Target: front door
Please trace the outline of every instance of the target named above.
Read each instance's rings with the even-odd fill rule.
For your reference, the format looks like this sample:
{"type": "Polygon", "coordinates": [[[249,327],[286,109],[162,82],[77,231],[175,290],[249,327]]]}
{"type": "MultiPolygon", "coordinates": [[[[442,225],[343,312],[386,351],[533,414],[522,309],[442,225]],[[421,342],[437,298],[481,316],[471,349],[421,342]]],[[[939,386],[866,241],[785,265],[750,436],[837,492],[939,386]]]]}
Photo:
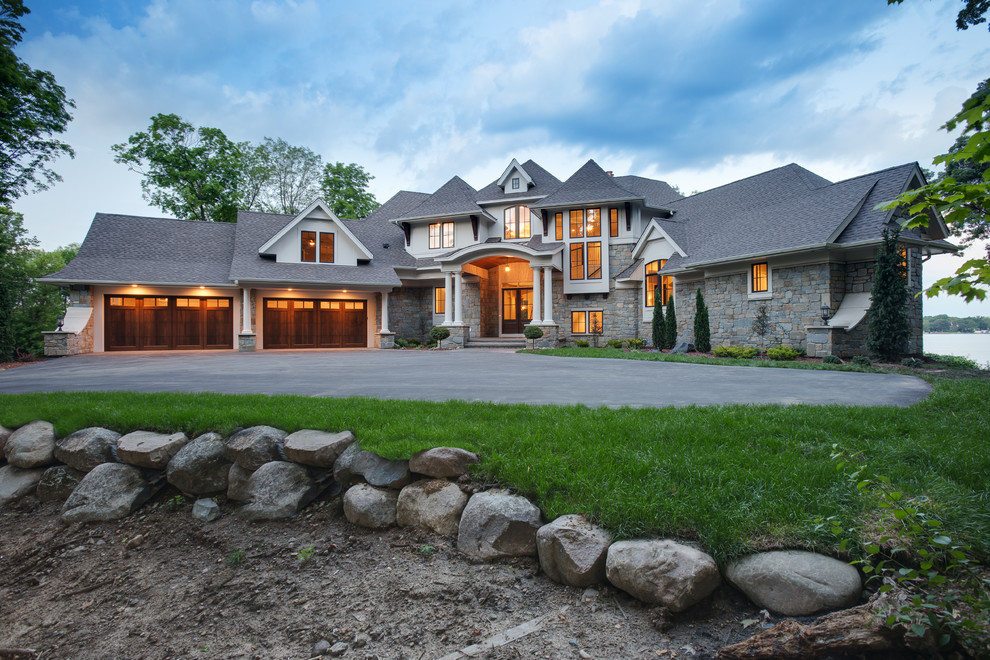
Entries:
{"type": "Polygon", "coordinates": [[[533,289],[503,289],[502,296],[502,334],[522,334],[524,328],[532,318],[532,299],[533,289]]]}

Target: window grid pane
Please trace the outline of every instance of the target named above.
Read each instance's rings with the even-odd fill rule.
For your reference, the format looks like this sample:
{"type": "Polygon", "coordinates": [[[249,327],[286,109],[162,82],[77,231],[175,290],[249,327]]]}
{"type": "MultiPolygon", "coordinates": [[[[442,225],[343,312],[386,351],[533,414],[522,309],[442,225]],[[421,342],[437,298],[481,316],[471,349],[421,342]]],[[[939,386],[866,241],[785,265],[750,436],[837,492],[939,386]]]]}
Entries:
{"type": "Polygon", "coordinates": [[[609,208],[609,235],[612,237],[618,237],[618,209],[614,208],[609,208]]]}
{"type": "Polygon", "coordinates": [[[601,279],[602,275],[601,252],[601,242],[591,242],[586,246],[588,247],[587,266],[587,279],[601,279]]]}
{"type": "Polygon", "coordinates": [[[563,240],[563,214],[559,212],[555,214],[555,237],[557,241],[563,240]]]}
{"type": "Polygon", "coordinates": [[[517,213],[518,230],[517,233],[519,238],[531,238],[531,212],[529,208],[525,206],[519,206],[517,213]]]}
{"type": "Polygon", "coordinates": [[[516,207],[510,207],[504,210],[504,239],[513,239],[517,237],[516,232],[516,207]]]}
{"type": "Polygon", "coordinates": [[[586,225],[587,231],[586,235],[589,237],[601,237],[601,226],[600,209],[594,208],[596,209],[588,209],[586,213],[587,219],[586,225]]]}
{"type": "Polygon", "coordinates": [[[572,312],[572,334],[586,334],[586,313],[582,311],[583,312],[572,312]]]}
{"type": "Polygon", "coordinates": [[[752,292],[768,292],[767,263],[763,263],[753,264],[752,269],[752,292]]]}
{"type": "Polygon", "coordinates": [[[435,287],[435,314],[445,314],[445,287],[435,287]]]}
{"type": "Polygon", "coordinates": [[[316,262],[316,232],[312,231],[303,231],[301,234],[301,261],[306,262],[316,262]]]}
{"type": "Polygon", "coordinates": [[[333,263],[334,259],[334,234],[326,232],[320,232],[320,262],[325,263],[333,263]]]}
{"type": "Polygon", "coordinates": [[[433,223],[429,225],[429,249],[437,249],[441,247],[441,223],[433,223]]]}
{"type": "Polygon", "coordinates": [[[570,227],[569,236],[572,238],[581,238],[584,234],[584,213],[580,210],[572,210],[570,213],[570,227]]]}
{"type": "Polygon", "coordinates": [[[582,243],[571,244],[570,253],[570,280],[579,280],[584,279],[584,256],[583,252],[584,244],[582,243]]]}
{"type": "Polygon", "coordinates": [[[666,304],[673,293],[673,276],[663,276],[661,279],[661,304],[666,304]]]}
{"type": "Polygon", "coordinates": [[[589,318],[588,323],[588,333],[602,334],[603,330],[603,311],[589,311],[588,314],[589,318]]]}
{"type": "Polygon", "coordinates": [[[658,276],[657,272],[661,266],[659,261],[654,261],[646,264],[645,271],[646,275],[645,279],[646,307],[653,307],[655,304],[655,297],[658,280],[658,276]]]}
{"type": "Polygon", "coordinates": [[[450,248],[454,246],[454,222],[444,222],[442,229],[443,232],[442,243],[443,248],[450,248]]]}

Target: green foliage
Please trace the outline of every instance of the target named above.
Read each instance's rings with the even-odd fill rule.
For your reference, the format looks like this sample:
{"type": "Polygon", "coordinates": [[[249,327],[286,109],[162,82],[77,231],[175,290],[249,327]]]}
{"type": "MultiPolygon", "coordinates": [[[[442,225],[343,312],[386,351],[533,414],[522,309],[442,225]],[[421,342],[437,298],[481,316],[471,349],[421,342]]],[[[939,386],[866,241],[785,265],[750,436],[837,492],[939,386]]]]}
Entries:
{"type": "Polygon", "coordinates": [[[235,549],[228,554],[227,561],[228,566],[232,567],[236,567],[240,565],[243,561],[244,557],[244,552],[240,549],[235,549]]]}
{"type": "Polygon", "coordinates": [[[641,338],[631,338],[624,341],[627,348],[631,350],[642,350],[645,346],[645,340],[641,338]]]}
{"type": "Polygon", "coordinates": [[[450,329],[446,327],[442,326],[436,326],[431,329],[430,333],[430,337],[438,343],[450,337],[450,329]]]}
{"type": "Polygon", "coordinates": [[[774,327],[770,321],[769,309],[766,304],[762,304],[758,309],[751,326],[753,332],[760,337],[761,347],[764,347],[766,335],[773,331],[774,327]]]}
{"type": "Polygon", "coordinates": [[[125,143],[115,144],[111,148],[115,155],[114,160],[143,175],[142,185],[143,196],[150,203],[180,219],[220,222],[235,222],[239,200],[238,190],[244,161],[244,145],[238,145],[229,140],[220,129],[207,127],[196,128],[174,114],[157,114],[151,118],[149,129],[131,135],[125,143]]]}
{"type": "Polygon", "coordinates": [[[663,305],[660,304],[660,288],[656,287],[654,294],[654,305],[651,326],[651,337],[654,348],[658,350],[665,348],[666,325],[663,310],[663,305]]]}
{"type": "Polygon", "coordinates": [[[935,361],[946,367],[964,369],[979,370],[981,368],[975,361],[965,357],[952,355],[942,355],[925,353],[924,357],[935,361]]]}
{"type": "Polygon", "coordinates": [[[308,148],[288,144],[285,140],[266,137],[262,143],[254,147],[244,144],[238,145],[243,155],[241,170],[240,208],[267,212],[296,215],[320,195],[319,185],[322,172],[322,158],[308,148]]]}
{"type": "Polygon", "coordinates": [[[315,553],[315,546],[311,545],[300,549],[296,554],[300,564],[304,564],[311,560],[315,553]]]}
{"type": "Polygon", "coordinates": [[[925,316],[923,319],[923,331],[927,333],[950,332],[970,333],[978,331],[990,330],[990,317],[983,316],[967,317],[951,317],[945,314],[931,316],[925,316]]]}
{"type": "Polygon", "coordinates": [[[872,366],[872,360],[867,356],[861,356],[855,356],[851,358],[850,362],[854,365],[862,367],[868,367],[872,366]]]}
{"type": "Polygon", "coordinates": [[[781,361],[788,361],[796,359],[801,354],[797,349],[787,346],[781,346],[779,347],[774,347],[767,350],[767,357],[772,360],[781,361]]]}
{"type": "Polygon", "coordinates": [[[532,340],[538,339],[543,337],[543,331],[539,326],[529,325],[524,328],[524,333],[525,338],[532,340]]]}
{"type": "Polygon", "coordinates": [[[36,239],[27,237],[22,215],[4,207],[0,207],[0,361],[11,361],[15,355],[17,347],[15,332],[15,320],[20,299],[31,284],[26,263],[30,248],[37,243],[36,239]]]}
{"type": "Polygon", "coordinates": [[[829,364],[840,365],[844,362],[838,357],[834,355],[827,355],[822,358],[823,364],[829,364]]]}
{"type": "Polygon", "coordinates": [[[885,229],[882,235],[882,242],[876,255],[874,277],[871,289],[871,303],[868,313],[868,328],[867,347],[870,352],[887,361],[895,360],[906,352],[910,331],[907,313],[908,295],[905,280],[905,274],[897,244],[899,231],[890,232],[885,229]]]}
{"type": "Polygon", "coordinates": [[[702,290],[699,286],[696,293],[696,310],[694,320],[694,342],[696,350],[703,353],[711,352],[710,326],[708,309],[703,296],[702,290]]]}
{"type": "Polygon", "coordinates": [[[44,344],[42,332],[57,329],[58,317],[64,314],[68,301],[67,290],[51,285],[37,282],[33,280],[63,269],[74,258],[80,247],[77,243],[51,251],[32,249],[27,251],[24,262],[26,272],[30,279],[26,288],[22,289],[12,320],[16,351],[23,354],[43,355],[44,344]]]}
{"type": "Polygon", "coordinates": [[[621,349],[623,345],[623,341],[616,339],[611,339],[606,342],[606,347],[616,349],[621,349]]]}
{"type": "Polygon", "coordinates": [[[394,347],[399,348],[417,348],[422,345],[420,341],[416,339],[412,339],[396,338],[394,343],[394,347]]]}
{"type": "Polygon", "coordinates": [[[337,216],[343,219],[365,218],[380,206],[372,194],[366,190],[373,177],[361,166],[353,163],[346,165],[341,162],[325,164],[320,187],[323,197],[337,216]]]}
{"type": "Polygon", "coordinates": [[[7,206],[30,190],[45,190],[62,178],[50,168],[48,164],[65,155],[73,158],[74,152],[69,145],[53,137],[65,131],[71,117],[68,110],[75,107],[74,102],[66,97],[64,88],[60,86],[50,72],[32,69],[14,53],[14,48],[21,42],[24,29],[18,20],[30,12],[24,5],[22,0],[0,0],[0,206],[7,206]]]}
{"type": "MultiPolygon", "coordinates": [[[[982,23],[986,21],[984,15],[990,8],[990,2],[987,0],[962,0],[965,6],[959,12],[957,16],[956,23],[957,30],[967,30],[969,26],[974,26],[982,23]]],[[[897,4],[901,4],[904,0],[887,0],[888,5],[897,4]]]]}
{"type": "Polygon", "coordinates": [[[582,348],[586,348],[590,346],[590,345],[589,341],[585,340],[578,339],[574,341],[575,346],[582,348]]]}
{"type": "Polygon", "coordinates": [[[924,367],[924,362],[918,358],[910,357],[906,357],[901,360],[900,364],[905,367],[918,369],[924,367]]]}
{"type": "Polygon", "coordinates": [[[674,303],[674,295],[669,295],[664,314],[664,331],[662,348],[667,349],[671,349],[677,344],[677,321],[674,303]]]}
{"type": "Polygon", "coordinates": [[[175,510],[183,507],[186,503],[186,498],[181,494],[177,494],[168,499],[164,504],[169,508],[175,510]]]}
{"type": "Polygon", "coordinates": [[[712,348],[712,353],[717,357],[734,358],[749,359],[757,356],[760,352],[757,347],[749,346],[730,346],[720,345],[712,348]]]}

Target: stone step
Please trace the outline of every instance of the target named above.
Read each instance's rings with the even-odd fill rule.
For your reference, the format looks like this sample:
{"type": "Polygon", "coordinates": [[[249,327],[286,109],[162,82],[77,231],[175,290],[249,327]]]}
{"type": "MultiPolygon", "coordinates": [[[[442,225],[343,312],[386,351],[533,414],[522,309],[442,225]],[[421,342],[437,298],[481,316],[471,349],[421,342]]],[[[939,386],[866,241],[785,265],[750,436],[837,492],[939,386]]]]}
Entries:
{"type": "Polygon", "coordinates": [[[524,338],[487,338],[486,337],[469,339],[464,348],[494,348],[517,349],[523,349],[527,346],[524,338]]]}

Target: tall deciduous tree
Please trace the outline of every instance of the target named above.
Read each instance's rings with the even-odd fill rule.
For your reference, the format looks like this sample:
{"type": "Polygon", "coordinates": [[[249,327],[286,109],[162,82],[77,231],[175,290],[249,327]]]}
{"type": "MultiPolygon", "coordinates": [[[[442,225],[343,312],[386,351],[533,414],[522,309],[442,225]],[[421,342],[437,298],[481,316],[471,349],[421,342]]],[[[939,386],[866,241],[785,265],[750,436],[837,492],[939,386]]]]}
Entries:
{"type": "Polygon", "coordinates": [[[870,352],[886,360],[894,360],[906,352],[910,330],[907,314],[908,294],[906,284],[906,275],[897,244],[898,231],[890,232],[884,229],[881,245],[876,256],[874,277],[871,289],[871,305],[868,311],[868,330],[867,347],[870,352]]]}
{"type": "Polygon", "coordinates": [[[34,281],[35,278],[39,278],[61,270],[75,257],[79,248],[79,244],[72,244],[50,251],[35,249],[28,250],[25,256],[24,263],[26,273],[30,279],[27,286],[22,290],[13,315],[13,327],[15,347],[18,352],[39,355],[43,354],[43,331],[54,330],[57,326],[57,318],[63,314],[68,302],[67,292],[62,288],[34,281]]]}
{"type": "Polygon", "coordinates": [[[660,302],[661,298],[660,288],[656,287],[654,294],[654,307],[651,328],[652,340],[654,348],[658,350],[664,348],[665,340],[665,321],[663,311],[663,306],[660,302]]]}
{"type": "Polygon", "coordinates": [[[24,30],[18,20],[29,12],[21,0],[0,0],[0,205],[7,205],[30,190],[42,190],[61,179],[48,165],[62,155],[74,156],[73,148],[53,136],[64,132],[71,117],[68,109],[75,107],[50,72],[32,69],[14,54],[13,47],[21,41],[24,30]]]}
{"type": "Polygon", "coordinates": [[[28,237],[23,225],[22,215],[0,206],[0,361],[9,361],[15,356],[16,346],[14,326],[14,320],[19,301],[30,283],[26,262],[29,250],[36,244],[36,240],[28,237]]]}
{"type": "Polygon", "coordinates": [[[240,146],[230,141],[220,129],[205,127],[196,128],[174,114],[158,114],[151,118],[149,129],[131,135],[126,143],[112,145],[116,161],[143,175],[142,187],[146,201],[181,219],[223,222],[235,222],[238,204],[238,190],[242,174],[243,154],[240,146]]]}
{"type": "MultiPolygon", "coordinates": [[[[960,0],[964,3],[964,7],[959,11],[956,21],[957,30],[966,30],[970,27],[986,22],[985,15],[990,8],[990,0],[960,0]]],[[[887,0],[888,5],[897,4],[901,4],[905,0],[887,0]]]]}
{"type": "Polygon", "coordinates": [[[320,185],[323,172],[321,157],[306,147],[290,145],[283,138],[274,139],[266,137],[264,141],[249,151],[244,162],[244,188],[242,192],[244,207],[273,213],[296,214],[320,195],[320,185]]]}
{"type": "Polygon", "coordinates": [[[696,308],[694,320],[694,338],[695,348],[697,351],[707,353],[711,351],[710,329],[710,325],[708,309],[703,296],[702,289],[698,286],[696,296],[696,308]]]}
{"type": "Polygon", "coordinates": [[[366,190],[373,177],[361,166],[353,163],[346,165],[340,162],[326,164],[324,168],[324,175],[320,185],[323,198],[338,217],[353,219],[366,217],[380,206],[372,194],[366,190]]]}
{"type": "MultiPolygon", "coordinates": [[[[674,303],[674,295],[669,295],[664,316],[664,338],[663,347],[667,349],[671,349],[676,345],[677,337],[677,321],[674,303]]],[[[660,300],[658,296],[655,301],[658,305],[660,300]]]]}

